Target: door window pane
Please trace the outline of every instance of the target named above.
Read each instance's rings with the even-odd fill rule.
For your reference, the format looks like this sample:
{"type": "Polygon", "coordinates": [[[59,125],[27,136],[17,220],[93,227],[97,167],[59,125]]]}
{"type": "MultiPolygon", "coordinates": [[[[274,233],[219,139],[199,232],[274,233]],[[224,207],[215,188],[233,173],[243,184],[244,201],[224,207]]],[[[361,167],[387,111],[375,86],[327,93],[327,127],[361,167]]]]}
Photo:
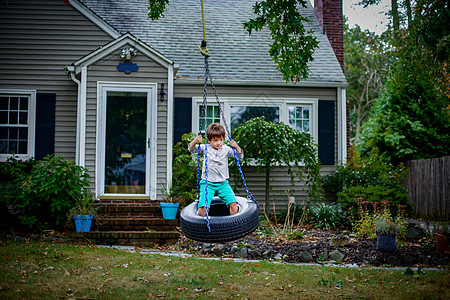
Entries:
{"type": "Polygon", "coordinates": [[[243,106],[231,106],[230,110],[231,124],[231,128],[233,129],[252,118],[257,117],[264,116],[266,121],[270,121],[275,123],[279,123],[279,107],[265,107],[243,106]]]}
{"type": "Polygon", "coordinates": [[[143,92],[108,92],[107,97],[106,120],[106,146],[105,169],[105,192],[117,194],[145,194],[146,174],[146,152],[147,148],[146,133],[147,128],[146,124],[147,114],[147,93],[143,92]]]}

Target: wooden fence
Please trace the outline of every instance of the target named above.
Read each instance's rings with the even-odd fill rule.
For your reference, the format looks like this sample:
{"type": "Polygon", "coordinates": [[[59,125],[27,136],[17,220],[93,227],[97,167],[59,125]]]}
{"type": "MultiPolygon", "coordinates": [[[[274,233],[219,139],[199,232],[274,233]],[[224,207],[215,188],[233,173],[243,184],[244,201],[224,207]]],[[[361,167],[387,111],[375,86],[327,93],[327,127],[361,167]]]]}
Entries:
{"type": "Polygon", "coordinates": [[[437,220],[442,218],[449,219],[450,215],[450,156],[437,158],[420,160],[413,160],[406,163],[406,166],[410,168],[410,175],[407,181],[404,183],[409,192],[410,200],[414,207],[416,216],[418,217],[437,220]]]}

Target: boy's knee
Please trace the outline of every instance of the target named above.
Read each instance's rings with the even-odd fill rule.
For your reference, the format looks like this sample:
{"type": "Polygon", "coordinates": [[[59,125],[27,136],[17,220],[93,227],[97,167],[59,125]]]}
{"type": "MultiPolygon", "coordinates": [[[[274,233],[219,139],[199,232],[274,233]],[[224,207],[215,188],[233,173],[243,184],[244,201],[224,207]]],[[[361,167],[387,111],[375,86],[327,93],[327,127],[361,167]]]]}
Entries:
{"type": "Polygon", "coordinates": [[[205,207],[200,207],[199,209],[198,207],[198,212],[197,212],[199,216],[205,216],[206,214],[205,207]]]}
{"type": "Polygon", "coordinates": [[[238,202],[234,202],[229,204],[230,215],[233,215],[237,213],[239,209],[237,203],[238,202]]]}

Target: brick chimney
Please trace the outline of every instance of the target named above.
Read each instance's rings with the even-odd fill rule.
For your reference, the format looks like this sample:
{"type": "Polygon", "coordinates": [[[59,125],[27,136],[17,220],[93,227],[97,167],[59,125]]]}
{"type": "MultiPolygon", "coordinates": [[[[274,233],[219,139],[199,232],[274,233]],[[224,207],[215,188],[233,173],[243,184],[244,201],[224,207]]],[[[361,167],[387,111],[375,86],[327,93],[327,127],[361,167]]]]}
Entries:
{"type": "Polygon", "coordinates": [[[314,0],[314,9],[316,17],[321,28],[323,33],[326,34],[338,60],[341,66],[342,70],[344,70],[344,62],[343,39],[343,11],[342,0],[314,0]]]}

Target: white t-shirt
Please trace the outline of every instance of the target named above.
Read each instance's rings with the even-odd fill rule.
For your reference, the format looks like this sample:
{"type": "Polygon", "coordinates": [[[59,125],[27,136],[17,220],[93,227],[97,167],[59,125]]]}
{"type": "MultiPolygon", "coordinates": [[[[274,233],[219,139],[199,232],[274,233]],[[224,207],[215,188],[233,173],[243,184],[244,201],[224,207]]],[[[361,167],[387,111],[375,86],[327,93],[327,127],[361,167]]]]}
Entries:
{"type": "MultiPolygon", "coordinates": [[[[224,144],[219,150],[214,149],[210,144],[207,145],[208,159],[208,181],[216,183],[217,182],[223,182],[229,178],[228,161],[228,157],[234,157],[234,149],[224,144]]],[[[190,153],[198,154],[198,145],[193,148],[189,148],[190,153]]],[[[202,170],[202,179],[205,179],[205,161],[204,159],[202,170]]],[[[201,153],[205,153],[205,144],[200,144],[201,150],[200,148],[201,153]]],[[[242,160],[244,156],[243,152],[237,154],[238,159],[242,160]]]]}

